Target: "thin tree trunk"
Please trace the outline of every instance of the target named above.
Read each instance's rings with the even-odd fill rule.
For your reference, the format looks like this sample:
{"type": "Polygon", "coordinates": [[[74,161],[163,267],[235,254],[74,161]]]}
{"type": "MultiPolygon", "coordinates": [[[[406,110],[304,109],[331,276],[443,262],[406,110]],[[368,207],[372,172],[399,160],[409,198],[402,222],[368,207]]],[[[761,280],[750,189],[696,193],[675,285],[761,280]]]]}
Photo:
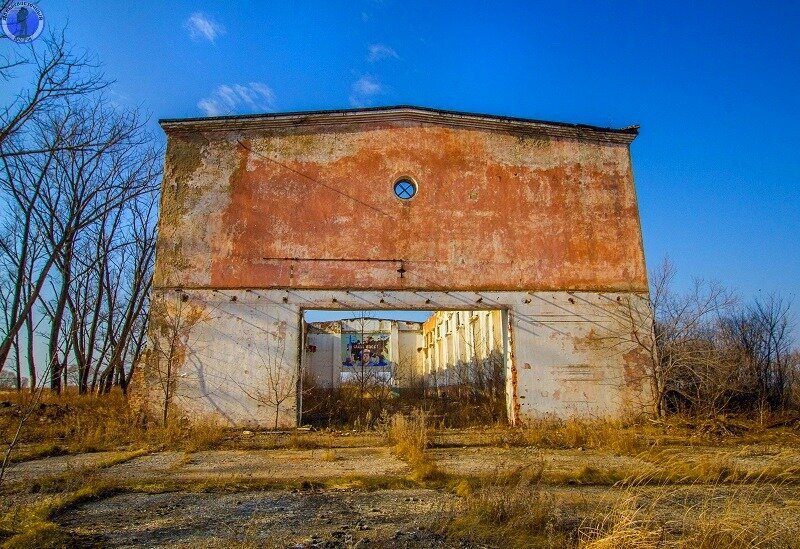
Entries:
{"type": "Polygon", "coordinates": [[[37,377],[35,361],[34,346],[34,328],[32,314],[29,314],[26,318],[25,323],[26,329],[28,368],[30,379],[30,384],[31,392],[34,392],[37,385],[37,377]]]}
{"type": "Polygon", "coordinates": [[[70,282],[71,258],[71,250],[67,249],[63,260],[62,275],[62,281],[56,306],[51,322],[48,356],[51,372],[51,389],[60,393],[62,388],[61,381],[62,370],[58,347],[60,334],[62,330],[62,324],[68,296],[70,282]]]}

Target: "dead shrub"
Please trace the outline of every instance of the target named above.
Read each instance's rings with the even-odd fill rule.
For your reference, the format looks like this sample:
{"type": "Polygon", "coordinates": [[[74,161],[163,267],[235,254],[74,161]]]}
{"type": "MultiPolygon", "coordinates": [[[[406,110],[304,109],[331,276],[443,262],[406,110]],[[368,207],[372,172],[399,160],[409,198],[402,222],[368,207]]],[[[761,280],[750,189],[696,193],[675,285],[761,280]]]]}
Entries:
{"type": "Polygon", "coordinates": [[[314,450],[322,447],[322,442],[319,438],[295,429],[290,434],[286,441],[285,446],[286,448],[296,450],[314,450]]]}
{"type": "Polygon", "coordinates": [[[21,432],[19,448],[12,454],[12,460],[19,461],[57,455],[118,449],[128,447],[148,447],[194,451],[217,448],[225,441],[227,434],[226,427],[214,416],[195,418],[190,422],[185,419],[179,419],[178,415],[164,427],[160,421],[150,421],[131,407],[122,391],[114,390],[104,395],[81,395],[72,387],[59,394],[46,390],[42,393],[39,402],[33,402],[30,393],[5,392],[1,398],[13,404],[0,409],[0,439],[9,440],[16,429],[20,418],[31,405],[35,409],[25,423],[21,432]]]}
{"type": "Polygon", "coordinates": [[[629,426],[620,421],[609,420],[553,419],[540,419],[530,422],[521,428],[512,428],[501,434],[498,441],[499,445],[514,446],[533,446],[542,448],[571,449],[581,448],[610,450],[618,454],[635,455],[649,446],[648,441],[640,426],[629,426]]]}
{"type": "Polygon", "coordinates": [[[338,461],[339,457],[334,449],[327,449],[321,453],[320,458],[322,461],[329,462],[333,462],[338,461]]]}
{"type": "Polygon", "coordinates": [[[419,482],[432,479],[439,473],[430,455],[426,450],[429,444],[429,437],[426,413],[421,410],[415,410],[408,416],[396,413],[390,420],[387,435],[390,442],[393,446],[394,453],[407,462],[411,469],[410,479],[419,482]]]}
{"type": "Polygon", "coordinates": [[[183,442],[184,449],[189,452],[194,452],[219,448],[226,439],[227,431],[225,427],[218,419],[212,416],[206,416],[189,424],[184,435],[183,442]]]}

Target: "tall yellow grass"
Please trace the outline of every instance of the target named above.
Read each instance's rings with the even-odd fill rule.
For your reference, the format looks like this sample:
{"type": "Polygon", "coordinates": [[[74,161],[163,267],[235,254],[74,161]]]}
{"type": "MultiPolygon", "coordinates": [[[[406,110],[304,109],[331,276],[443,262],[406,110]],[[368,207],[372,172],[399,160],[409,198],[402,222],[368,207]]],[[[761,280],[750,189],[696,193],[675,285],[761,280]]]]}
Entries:
{"type": "Polygon", "coordinates": [[[193,451],[218,447],[225,441],[226,427],[213,417],[195,418],[191,423],[178,420],[172,421],[165,427],[156,421],[150,421],[137,410],[130,407],[124,395],[116,390],[107,395],[81,395],[72,390],[59,394],[44,391],[38,401],[34,401],[29,393],[5,392],[0,395],[0,400],[10,401],[14,405],[0,410],[0,440],[6,442],[10,440],[19,423],[20,415],[28,406],[35,406],[34,411],[24,424],[21,433],[18,450],[11,456],[14,461],[67,453],[87,452],[145,446],[193,451]]]}
{"type": "Polygon", "coordinates": [[[395,414],[390,420],[387,435],[390,442],[393,446],[394,453],[409,464],[411,471],[410,478],[418,482],[432,479],[439,473],[433,460],[426,450],[429,444],[429,433],[425,411],[417,409],[408,416],[401,414],[395,414]]]}

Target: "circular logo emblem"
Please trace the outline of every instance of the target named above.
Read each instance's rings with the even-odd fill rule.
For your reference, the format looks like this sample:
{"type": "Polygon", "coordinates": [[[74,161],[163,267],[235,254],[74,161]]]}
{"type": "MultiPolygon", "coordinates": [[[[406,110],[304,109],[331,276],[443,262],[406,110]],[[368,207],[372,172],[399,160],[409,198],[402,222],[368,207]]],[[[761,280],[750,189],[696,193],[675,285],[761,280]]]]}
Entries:
{"type": "Polygon", "coordinates": [[[20,43],[27,43],[37,38],[43,30],[44,26],[44,17],[42,12],[39,7],[29,2],[14,2],[3,10],[1,24],[5,35],[14,41],[20,43]]]}

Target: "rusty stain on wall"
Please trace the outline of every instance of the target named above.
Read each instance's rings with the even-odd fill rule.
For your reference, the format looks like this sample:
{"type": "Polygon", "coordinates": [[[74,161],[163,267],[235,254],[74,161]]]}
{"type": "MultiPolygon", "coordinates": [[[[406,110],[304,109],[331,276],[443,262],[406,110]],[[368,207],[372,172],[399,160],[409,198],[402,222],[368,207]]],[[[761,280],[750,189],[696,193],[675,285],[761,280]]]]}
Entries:
{"type": "MultiPolygon", "coordinates": [[[[193,280],[203,280],[210,287],[396,288],[428,288],[433,280],[450,289],[577,289],[646,291],[646,276],[627,144],[521,138],[512,134],[457,128],[384,124],[354,129],[344,124],[309,133],[276,135],[253,131],[224,135],[209,131],[205,139],[177,136],[174,157],[179,164],[172,176],[179,190],[164,205],[163,225],[175,224],[174,212],[185,217],[200,193],[214,191],[227,193],[221,224],[204,227],[207,246],[194,252],[211,255],[211,270],[191,276],[194,270],[207,268],[190,260],[173,271],[173,284],[191,288],[193,280]],[[213,142],[218,154],[236,162],[238,168],[211,182],[201,177],[185,189],[185,174],[197,168],[198,155],[187,152],[192,147],[203,148],[206,141],[213,142]],[[333,259],[403,258],[409,275],[401,279],[391,265],[378,265],[354,273],[350,266],[337,261],[307,263],[302,260],[319,256],[322,249],[333,259]],[[411,175],[419,184],[419,195],[409,202],[398,201],[389,190],[401,173],[411,175]],[[291,266],[281,258],[298,258],[291,266]]],[[[177,233],[162,238],[162,249],[182,235],[177,233]]],[[[166,255],[162,263],[174,264],[166,255]]]]}

